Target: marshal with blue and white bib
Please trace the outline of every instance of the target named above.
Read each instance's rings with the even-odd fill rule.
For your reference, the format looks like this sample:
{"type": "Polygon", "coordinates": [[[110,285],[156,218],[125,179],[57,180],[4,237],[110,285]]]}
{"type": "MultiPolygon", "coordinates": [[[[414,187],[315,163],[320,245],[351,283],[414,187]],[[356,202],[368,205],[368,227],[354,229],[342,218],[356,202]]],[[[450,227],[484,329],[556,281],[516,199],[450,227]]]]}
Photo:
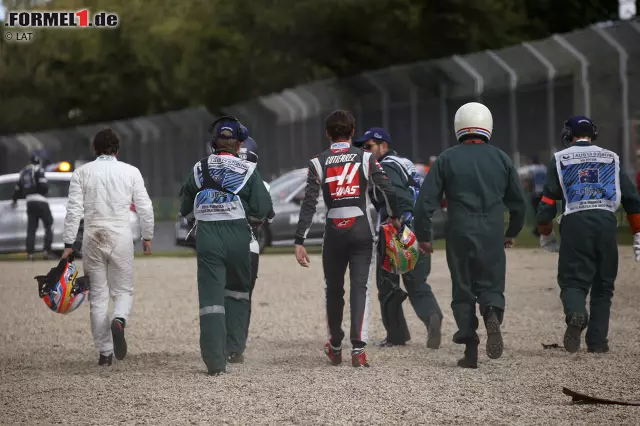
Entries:
{"type": "Polygon", "coordinates": [[[246,184],[256,168],[255,163],[229,155],[219,155],[213,154],[195,165],[193,171],[196,184],[200,190],[197,194],[194,201],[194,214],[197,221],[220,221],[242,219],[247,219],[241,198],[237,195],[246,184]]]}
{"type": "Polygon", "coordinates": [[[413,162],[406,158],[392,155],[387,155],[381,162],[382,164],[387,163],[394,163],[399,166],[400,170],[408,184],[414,199],[414,205],[417,200],[422,182],[421,179],[413,162]]]}
{"type": "Polygon", "coordinates": [[[614,212],[618,209],[621,197],[620,182],[620,162],[619,157],[616,153],[594,145],[587,146],[573,146],[555,154],[556,168],[565,199],[565,215],[580,211],[599,209],[614,212]]]}

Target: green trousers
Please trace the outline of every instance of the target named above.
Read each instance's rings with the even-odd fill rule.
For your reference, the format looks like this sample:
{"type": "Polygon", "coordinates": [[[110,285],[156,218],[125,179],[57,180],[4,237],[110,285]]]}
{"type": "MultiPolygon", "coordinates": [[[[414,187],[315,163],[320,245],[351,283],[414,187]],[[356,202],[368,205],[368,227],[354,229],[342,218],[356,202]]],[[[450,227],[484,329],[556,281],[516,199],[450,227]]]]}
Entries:
{"type": "MultiPolygon", "coordinates": [[[[431,287],[427,282],[427,278],[430,272],[431,266],[431,258],[426,256],[420,255],[415,268],[411,271],[402,275],[402,279],[410,301],[417,315],[426,326],[428,324],[429,316],[435,313],[442,319],[442,313],[431,287]]],[[[395,274],[390,273],[382,268],[382,259],[378,255],[377,270],[377,279],[378,297],[382,308],[382,303],[392,290],[394,286],[396,287],[400,285],[400,276],[395,274]]],[[[387,324],[388,320],[384,315],[384,308],[382,318],[386,330],[388,330],[387,324]]],[[[398,309],[402,310],[402,306],[398,309]]]]}
{"type": "Polygon", "coordinates": [[[504,250],[504,238],[501,229],[495,232],[459,233],[449,232],[446,238],[446,252],[448,265],[452,280],[452,298],[451,307],[458,329],[453,338],[454,342],[460,344],[479,342],[479,338],[477,334],[478,322],[476,314],[476,304],[480,305],[480,310],[483,315],[487,308],[493,307],[498,315],[500,322],[502,322],[505,305],[504,291],[505,287],[506,260],[504,250]]]}
{"type": "Polygon", "coordinates": [[[248,327],[250,304],[251,266],[249,249],[250,233],[246,221],[210,222],[198,222],[196,245],[198,272],[198,289],[200,321],[200,345],[202,357],[209,370],[220,370],[226,367],[226,355],[234,352],[241,353],[245,350],[245,334],[248,327]]]}
{"type": "Polygon", "coordinates": [[[574,313],[584,315],[588,320],[588,326],[585,338],[587,346],[591,348],[600,348],[607,344],[611,304],[618,267],[618,251],[616,237],[616,217],[610,212],[593,210],[584,212],[577,212],[563,217],[560,227],[561,242],[560,247],[557,279],[561,291],[560,296],[563,304],[566,320],[574,313]],[[586,299],[590,292],[590,318],[586,308],[586,299]]]}

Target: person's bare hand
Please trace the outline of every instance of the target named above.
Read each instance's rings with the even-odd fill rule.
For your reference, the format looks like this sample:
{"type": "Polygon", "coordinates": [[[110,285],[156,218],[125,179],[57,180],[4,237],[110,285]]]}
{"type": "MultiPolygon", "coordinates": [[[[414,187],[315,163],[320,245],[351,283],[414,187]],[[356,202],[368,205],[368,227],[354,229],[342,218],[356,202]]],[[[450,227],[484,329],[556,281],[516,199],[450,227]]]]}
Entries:
{"type": "Polygon", "coordinates": [[[399,231],[401,229],[402,225],[399,219],[396,218],[394,219],[389,218],[389,222],[395,229],[399,231]]]}
{"type": "Polygon", "coordinates": [[[433,247],[432,243],[428,242],[421,242],[420,241],[419,246],[420,253],[426,256],[430,256],[433,252],[433,247]]]}
{"type": "Polygon", "coordinates": [[[143,252],[144,255],[151,255],[152,253],[152,241],[143,240],[142,242],[143,252]]]}
{"type": "Polygon", "coordinates": [[[310,259],[304,246],[302,245],[297,244],[295,247],[296,253],[295,252],[297,262],[303,267],[307,267],[308,268],[310,263],[310,259]]]}
{"type": "Polygon", "coordinates": [[[506,238],[505,236],[504,241],[504,248],[513,248],[515,245],[515,239],[513,238],[506,238]]]}
{"type": "Polygon", "coordinates": [[[65,259],[69,257],[73,252],[73,248],[65,248],[64,250],[61,258],[65,259]]]}

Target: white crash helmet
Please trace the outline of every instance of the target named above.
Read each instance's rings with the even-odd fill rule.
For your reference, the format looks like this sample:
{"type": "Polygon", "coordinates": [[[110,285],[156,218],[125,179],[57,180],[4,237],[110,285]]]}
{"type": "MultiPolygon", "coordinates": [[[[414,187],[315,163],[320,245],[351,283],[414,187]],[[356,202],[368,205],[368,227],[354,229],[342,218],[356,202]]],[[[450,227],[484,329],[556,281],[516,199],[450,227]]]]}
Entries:
{"type": "Polygon", "coordinates": [[[477,135],[482,137],[489,141],[492,135],[493,125],[493,119],[490,110],[483,104],[475,102],[470,102],[460,107],[455,114],[454,123],[454,127],[457,140],[466,135],[477,135]]]}

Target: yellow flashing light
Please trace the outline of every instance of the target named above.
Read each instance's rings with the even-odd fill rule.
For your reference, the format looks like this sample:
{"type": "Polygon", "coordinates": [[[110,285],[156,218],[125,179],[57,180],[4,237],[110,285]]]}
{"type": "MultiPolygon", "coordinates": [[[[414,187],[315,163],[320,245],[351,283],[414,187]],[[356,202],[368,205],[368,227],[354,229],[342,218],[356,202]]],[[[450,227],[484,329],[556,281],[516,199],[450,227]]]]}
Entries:
{"type": "Polygon", "coordinates": [[[59,164],[58,168],[60,172],[68,172],[71,170],[71,166],[69,162],[64,161],[59,164]]]}

